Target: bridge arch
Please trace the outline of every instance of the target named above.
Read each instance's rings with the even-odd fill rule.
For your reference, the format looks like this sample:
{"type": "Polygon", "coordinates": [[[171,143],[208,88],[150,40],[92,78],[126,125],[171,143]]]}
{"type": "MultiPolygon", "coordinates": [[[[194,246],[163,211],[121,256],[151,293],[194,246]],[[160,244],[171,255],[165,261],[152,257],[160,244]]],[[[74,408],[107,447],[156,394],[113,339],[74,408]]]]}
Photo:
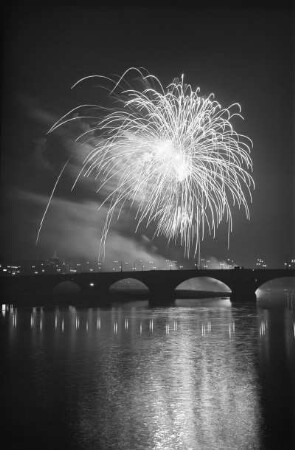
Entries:
{"type": "Polygon", "coordinates": [[[65,280],[58,283],[53,289],[53,295],[56,296],[75,296],[80,294],[82,290],[81,286],[77,283],[73,281],[69,280],[65,280]]]}
{"type": "Polygon", "coordinates": [[[257,279],[256,284],[256,296],[260,296],[263,292],[268,291],[278,291],[284,289],[290,289],[295,290],[295,276],[279,276],[281,277],[277,277],[266,279],[257,279]]]}
{"type": "Polygon", "coordinates": [[[232,292],[230,288],[227,284],[220,280],[216,278],[204,276],[195,276],[183,281],[178,284],[175,288],[175,294],[178,291],[192,291],[190,292],[199,291],[218,292],[226,294],[230,294],[232,292]]]}
{"type": "Polygon", "coordinates": [[[108,290],[110,293],[119,292],[140,291],[144,291],[148,293],[150,290],[149,286],[147,284],[140,280],[135,277],[132,277],[128,276],[128,277],[118,280],[109,285],[108,290]]]}

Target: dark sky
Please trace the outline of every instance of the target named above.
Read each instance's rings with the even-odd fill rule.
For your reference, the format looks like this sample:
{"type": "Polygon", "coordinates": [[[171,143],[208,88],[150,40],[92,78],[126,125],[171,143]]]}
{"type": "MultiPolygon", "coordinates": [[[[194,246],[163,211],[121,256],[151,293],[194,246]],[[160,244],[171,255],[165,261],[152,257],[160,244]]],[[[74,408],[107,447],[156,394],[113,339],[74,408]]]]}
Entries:
{"type": "MultiPolygon", "coordinates": [[[[3,67],[1,181],[2,185],[1,226],[1,259],[19,259],[51,256],[55,250],[62,256],[95,257],[102,216],[96,213],[97,199],[91,182],[81,183],[76,191],[70,192],[73,175],[70,170],[60,183],[43,228],[39,245],[35,246],[36,233],[49,195],[60,169],[71,151],[73,136],[70,129],[47,137],[46,132],[59,117],[77,104],[89,101],[96,103],[102,102],[101,92],[90,86],[71,91],[70,86],[81,77],[91,74],[120,74],[130,66],[142,66],[159,77],[164,86],[184,72],[187,81],[194,87],[200,86],[202,94],[214,92],[217,100],[225,106],[237,101],[241,104],[244,121],[238,124],[238,131],[252,138],[254,145],[252,154],[256,187],[251,208],[251,220],[247,221],[243,211],[233,210],[233,230],[229,251],[227,247],[227,229],[224,225],[219,228],[215,239],[206,238],[202,245],[202,255],[220,260],[232,257],[239,265],[252,266],[258,256],[264,258],[270,266],[281,266],[285,258],[295,256],[294,239],[294,121],[293,110],[294,86],[293,67],[294,12],[289,8],[244,7],[200,8],[100,8],[84,1],[83,6],[57,6],[53,3],[49,6],[15,6],[5,9],[4,24],[3,67]]],[[[178,246],[168,245],[162,237],[152,241],[149,230],[141,229],[135,236],[131,219],[127,212],[112,229],[108,243],[108,258],[155,260],[160,264],[167,258],[182,260],[183,250],[178,246]]]]}

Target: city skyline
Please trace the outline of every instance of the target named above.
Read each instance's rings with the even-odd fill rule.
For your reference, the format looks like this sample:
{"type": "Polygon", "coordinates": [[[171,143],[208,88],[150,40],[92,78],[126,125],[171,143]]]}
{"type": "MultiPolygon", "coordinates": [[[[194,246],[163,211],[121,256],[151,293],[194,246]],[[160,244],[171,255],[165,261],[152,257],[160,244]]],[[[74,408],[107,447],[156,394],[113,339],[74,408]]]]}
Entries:
{"type": "MultiPolygon", "coordinates": [[[[108,261],[101,263],[96,260],[76,259],[66,259],[58,256],[56,252],[50,258],[39,260],[24,260],[0,262],[0,276],[7,276],[32,275],[57,274],[71,274],[93,272],[123,272],[144,271],[171,270],[205,270],[218,269],[222,270],[243,269],[273,269],[272,264],[260,257],[256,258],[249,267],[240,266],[237,262],[229,258],[225,260],[218,260],[215,258],[202,257],[199,261],[191,261],[185,264],[180,261],[166,259],[162,266],[156,266],[153,260],[146,261],[139,259],[126,261],[125,259],[108,261]]],[[[295,258],[291,258],[280,265],[282,266],[276,268],[295,269],[295,258]]]]}
{"type": "MultiPolygon", "coordinates": [[[[279,267],[294,255],[292,155],[292,25],[288,10],[270,8],[270,10],[227,8],[185,10],[181,8],[165,10],[148,8],[127,9],[75,8],[62,9],[53,6],[40,8],[19,7],[10,10],[5,32],[4,108],[2,146],[2,196],[1,253],[2,259],[44,259],[55,250],[66,257],[94,259],[97,255],[102,216],[96,212],[99,202],[91,180],[83,180],[72,193],[70,187],[79,165],[73,163],[56,191],[37,247],[35,243],[38,227],[48,199],[61,168],[69,156],[81,149],[75,145],[73,129],[68,128],[53,136],[47,136],[47,131],[59,117],[82,100],[100,102],[99,91],[92,86],[71,91],[70,86],[80,78],[92,74],[119,74],[130,66],[143,66],[164,80],[164,85],[184,73],[187,81],[207,95],[213,91],[225,106],[236,101],[240,103],[245,120],[239,126],[239,132],[244,133],[253,140],[254,177],[256,185],[250,210],[251,218],[249,222],[237,208],[233,211],[233,231],[227,251],[227,228],[224,223],[218,230],[215,239],[209,236],[201,246],[201,253],[219,261],[233,259],[243,266],[250,266],[257,257],[265,259],[274,267],[279,267]],[[195,17],[200,20],[195,27],[195,17]]],[[[169,244],[161,237],[152,239],[153,230],[142,227],[135,233],[134,218],[125,210],[120,221],[114,224],[107,241],[107,257],[109,261],[141,259],[145,261],[155,260],[155,266],[164,266],[166,260],[179,261],[179,265],[191,264],[195,258],[185,259],[180,245],[169,244]]]]}

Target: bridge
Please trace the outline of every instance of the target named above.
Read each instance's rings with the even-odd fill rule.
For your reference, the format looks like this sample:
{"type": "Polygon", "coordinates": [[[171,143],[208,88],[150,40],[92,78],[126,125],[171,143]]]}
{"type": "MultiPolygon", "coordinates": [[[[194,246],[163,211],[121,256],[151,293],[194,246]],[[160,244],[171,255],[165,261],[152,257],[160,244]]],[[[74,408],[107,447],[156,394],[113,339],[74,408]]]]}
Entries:
{"type": "Polygon", "coordinates": [[[148,298],[151,305],[173,303],[176,296],[175,289],[185,281],[202,277],[210,277],[223,283],[231,290],[230,297],[232,302],[250,302],[256,300],[256,290],[265,283],[278,278],[295,277],[295,269],[227,269],[213,270],[207,269],[205,270],[176,270],[105,272],[77,273],[73,274],[45,274],[25,276],[7,277],[1,279],[1,299],[3,303],[26,304],[20,299],[29,298],[40,299],[48,298],[49,304],[53,302],[52,298],[56,288],[66,282],[72,282],[80,292],[80,298],[91,298],[97,305],[109,303],[110,295],[110,288],[118,281],[129,279],[137,280],[143,283],[149,290],[148,298]]]}

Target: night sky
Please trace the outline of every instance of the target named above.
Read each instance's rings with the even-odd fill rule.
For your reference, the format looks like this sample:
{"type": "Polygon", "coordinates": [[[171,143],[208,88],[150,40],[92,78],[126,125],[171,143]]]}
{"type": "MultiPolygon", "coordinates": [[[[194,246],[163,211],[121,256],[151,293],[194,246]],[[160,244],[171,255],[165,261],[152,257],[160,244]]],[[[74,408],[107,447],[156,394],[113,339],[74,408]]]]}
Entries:
{"type": "MultiPolygon", "coordinates": [[[[215,239],[205,238],[201,248],[202,256],[224,260],[231,257],[240,265],[253,266],[257,257],[264,258],[270,267],[281,267],[285,259],[295,256],[294,239],[294,170],[293,99],[294,95],[292,10],[285,8],[187,8],[166,9],[138,8],[113,9],[99,8],[85,2],[83,6],[14,6],[6,10],[4,20],[2,123],[2,153],[1,256],[2,260],[45,258],[52,256],[54,252],[63,257],[95,258],[97,254],[99,231],[102,225],[102,213],[97,213],[98,199],[91,179],[79,184],[71,193],[71,185],[79,167],[72,164],[60,183],[44,224],[39,245],[35,245],[37,230],[47,201],[61,167],[70,155],[78,149],[74,145],[75,127],[68,127],[50,136],[45,133],[61,115],[80,103],[102,103],[106,97],[90,83],[72,91],[70,86],[82,77],[93,74],[111,75],[120,74],[130,66],[142,66],[155,75],[166,85],[175,77],[185,74],[185,80],[195,88],[199,86],[203,94],[214,92],[217,100],[225,106],[238,101],[241,105],[245,120],[237,122],[238,131],[249,136],[254,142],[252,154],[256,187],[250,208],[251,220],[247,220],[242,210],[233,209],[233,230],[228,251],[227,244],[227,225],[220,226],[215,239]]],[[[168,246],[164,238],[151,239],[152,232],[142,227],[134,234],[134,220],[126,210],[119,221],[112,226],[107,245],[107,257],[110,261],[114,259],[154,261],[160,266],[167,258],[179,261],[183,260],[183,249],[172,244],[168,246]]]]}

